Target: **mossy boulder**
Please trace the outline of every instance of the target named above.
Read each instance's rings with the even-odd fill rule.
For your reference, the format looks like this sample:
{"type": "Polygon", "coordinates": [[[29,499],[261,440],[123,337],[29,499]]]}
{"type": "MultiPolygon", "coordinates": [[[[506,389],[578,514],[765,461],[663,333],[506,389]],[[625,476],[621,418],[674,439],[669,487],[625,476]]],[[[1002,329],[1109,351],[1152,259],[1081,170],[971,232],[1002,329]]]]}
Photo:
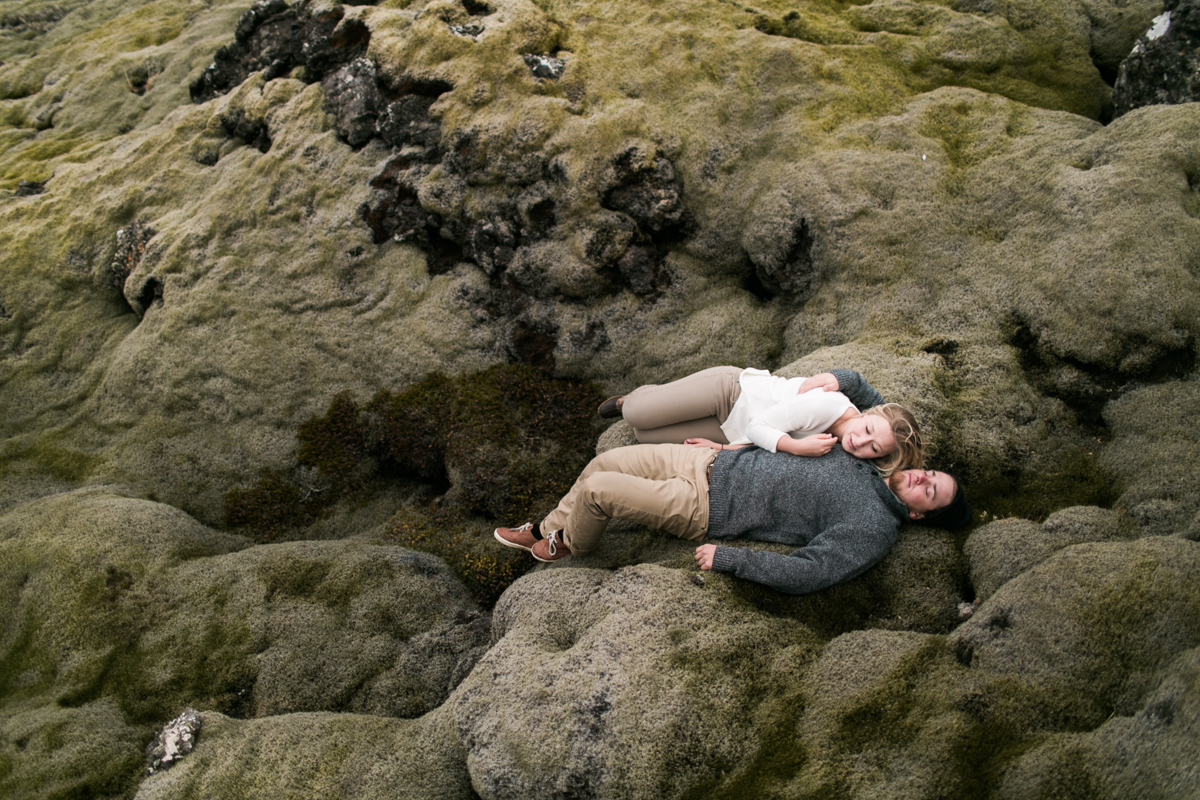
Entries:
{"type": "Polygon", "coordinates": [[[1194,422],[1200,413],[1200,385],[1193,381],[1143,387],[1119,398],[1105,407],[1105,418],[1112,431],[1114,446],[1105,452],[1105,464],[1119,479],[1123,489],[1117,500],[1117,507],[1127,510],[1144,535],[1195,535],[1195,520],[1200,514],[1200,497],[1192,489],[1200,456],[1194,422]]]}
{"type": "MultiPolygon", "coordinates": [[[[546,567],[539,566],[535,571],[563,569],[618,569],[628,564],[653,563],[720,586],[730,594],[768,614],[797,620],[826,638],[860,628],[879,628],[940,633],[951,631],[959,622],[958,606],[962,601],[966,579],[964,562],[952,537],[945,532],[911,526],[903,527],[896,545],[880,563],[856,579],[815,594],[789,595],[718,573],[698,573],[692,554],[698,542],[689,542],[624,521],[613,521],[594,552],[546,567]]],[[[792,553],[795,548],[767,543],[733,540],[723,545],[773,551],[782,554],[792,553]]]]}
{"type": "Polygon", "coordinates": [[[442,561],[421,553],[351,541],[293,543],[273,548],[247,547],[245,540],[208,530],[174,508],[93,490],[25,505],[3,516],[6,606],[12,610],[5,629],[4,688],[10,699],[48,694],[69,707],[112,696],[133,720],[155,719],[197,702],[245,718],[301,710],[363,710],[388,716],[417,716],[440,704],[489,639],[487,623],[442,561]]]}
{"type": "Polygon", "coordinates": [[[311,713],[286,714],[263,719],[237,720],[211,711],[201,715],[202,727],[196,750],[177,765],[147,778],[137,790],[136,800],[223,798],[274,798],[289,794],[319,797],[393,798],[467,800],[475,797],[450,714],[438,712],[417,720],[397,720],[372,715],[311,713]]]}
{"type": "Polygon", "coordinates": [[[977,599],[986,600],[1007,582],[1040,563],[1059,550],[1075,544],[1133,538],[1134,526],[1132,518],[1114,511],[1092,507],[1074,507],[1053,513],[1041,525],[1020,519],[997,520],[977,529],[968,537],[963,551],[970,565],[970,577],[977,599]]]}
{"type": "Polygon", "coordinates": [[[612,572],[583,569],[554,569],[526,576],[507,592],[494,612],[497,641],[451,702],[472,777],[482,796],[523,797],[570,793],[591,796],[680,797],[744,779],[777,744],[772,739],[794,719],[794,675],[816,656],[820,641],[803,625],[768,615],[739,601],[720,583],[698,586],[678,571],[643,565],[612,572]]]}
{"type": "Polygon", "coordinates": [[[1194,794],[1197,782],[1194,766],[1200,753],[1195,725],[1200,717],[1200,650],[1190,649],[1165,665],[1159,674],[1158,683],[1135,714],[1114,717],[1092,732],[1054,734],[1015,761],[998,784],[996,796],[1005,800],[1041,796],[1115,799],[1124,797],[1181,798],[1194,794]]]}
{"type": "Polygon", "coordinates": [[[144,771],[144,751],[152,735],[150,725],[130,723],[126,714],[110,699],[102,699],[80,705],[63,707],[47,697],[31,701],[5,703],[0,715],[0,792],[15,800],[69,796],[127,797],[132,795],[144,771]]]}
{"type": "Polygon", "coordinates": [[[976,672],[1006,674],[1026,685],[1030,692],[1040,696],[1047,724],[1077,730],[1093,730],[1114,714],[1126,717],[1134,714],[1173,658],[1200,643],[1200,605],[1191,575],[1200,558],[1198,544],[1177,538],[1152,537],[1129,542],[1086,543],[1067,547],[1000,588],[970,620],[956,630],[948,640],[960,661],[976,672]]]}

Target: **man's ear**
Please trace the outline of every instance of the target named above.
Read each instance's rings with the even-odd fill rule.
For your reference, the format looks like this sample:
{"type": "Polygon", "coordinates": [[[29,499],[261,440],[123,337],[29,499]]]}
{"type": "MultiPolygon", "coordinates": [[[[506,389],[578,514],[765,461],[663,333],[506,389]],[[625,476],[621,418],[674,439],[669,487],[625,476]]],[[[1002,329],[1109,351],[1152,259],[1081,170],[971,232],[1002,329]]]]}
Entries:
{"type": "Polygon", "coordinates": [[[910,519],[914,520],[918,520],[923,519],[925,515],[921,513],[913,512],[909,512],[910,519]]]}

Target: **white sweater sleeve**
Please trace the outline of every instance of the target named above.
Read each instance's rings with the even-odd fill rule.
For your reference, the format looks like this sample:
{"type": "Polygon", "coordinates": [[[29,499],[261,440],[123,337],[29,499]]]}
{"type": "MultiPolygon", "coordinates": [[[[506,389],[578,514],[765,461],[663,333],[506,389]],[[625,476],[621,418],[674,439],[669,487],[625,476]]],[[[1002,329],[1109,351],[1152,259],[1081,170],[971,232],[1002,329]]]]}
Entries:
{"type": "Polygon", "coordinates": [[[827,392],[819,390],[813,390],[803,394],[795,395],[769,408],[750,421],[746,430],[746,437],[754,444],[773,453],[777,451],[777,443],[782,436],[789,435],[798,439],[825,431],[853,404],[839,392],[827,392]]]}

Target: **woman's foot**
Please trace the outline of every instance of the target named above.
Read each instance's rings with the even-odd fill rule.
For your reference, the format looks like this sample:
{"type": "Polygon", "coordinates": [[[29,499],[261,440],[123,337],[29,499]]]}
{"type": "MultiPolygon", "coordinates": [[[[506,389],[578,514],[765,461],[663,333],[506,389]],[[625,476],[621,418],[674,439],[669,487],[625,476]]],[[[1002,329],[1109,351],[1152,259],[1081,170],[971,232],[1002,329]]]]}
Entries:
{"type": "Polygon", "coordinates": [[[598,408],[598,415],[603,418],[615,418],[621,416],[624,396],[612,396],[605,400],[598,408]]]}

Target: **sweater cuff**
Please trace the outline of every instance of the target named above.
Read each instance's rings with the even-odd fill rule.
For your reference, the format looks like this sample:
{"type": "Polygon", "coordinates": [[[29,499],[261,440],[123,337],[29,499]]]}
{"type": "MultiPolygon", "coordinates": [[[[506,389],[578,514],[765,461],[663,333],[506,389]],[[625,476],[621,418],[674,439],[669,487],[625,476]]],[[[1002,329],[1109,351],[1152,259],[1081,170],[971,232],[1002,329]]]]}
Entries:
{"type": "Polygon", "coordinates": [[[832,369],[827,371],[834,376],[838,381],[839,385],[839,391],[843,390],[849,385],[854,382],[856,378],[860,377],[856,371],[847,369],[832,369]]]}
{"type": "Polygon", "coordinates": [[[741,559],[740,548],[735,548],[726,546],[718,545],[715,550],[713,559],[712,570],[718,572],[735,572],[741,559]]]}

